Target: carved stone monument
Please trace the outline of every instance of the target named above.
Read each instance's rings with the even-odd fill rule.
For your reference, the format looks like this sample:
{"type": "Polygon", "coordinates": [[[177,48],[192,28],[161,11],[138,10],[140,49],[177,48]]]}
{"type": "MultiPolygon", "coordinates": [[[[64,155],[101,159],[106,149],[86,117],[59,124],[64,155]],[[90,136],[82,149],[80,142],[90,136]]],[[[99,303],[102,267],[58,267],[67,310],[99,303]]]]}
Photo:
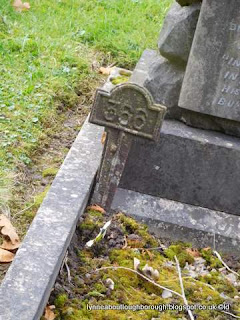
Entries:
{"type": "Polygon", "coordinates": [[[203,3],[196,33],[187,67],[179,102],[179,107],[230,120],[240,121],[240,24],[239,3],[234,0],[224,0],[218,1],[208,0],[203,3]]]}
{"type": "Polygon", "coordinates": [[[206,0],[200,1],[184,0],[174,2],[165,19],[158,43],[159,51],[145,50],[132,75],[131,81],[146,87],[152,95],[155,102],[167,106],[167,112],[161,131],[161,138],[157,144],[138,137],[134,140],[112,205],[112,209],[124,211],[149,224],[162,236],[170,237],[177,240],[185,240],[203,246],[214,246],[220,250],[234,250],[240,252],[240,199],[239,195],[240,183],[240,2],[232,0],[206,0]]]}

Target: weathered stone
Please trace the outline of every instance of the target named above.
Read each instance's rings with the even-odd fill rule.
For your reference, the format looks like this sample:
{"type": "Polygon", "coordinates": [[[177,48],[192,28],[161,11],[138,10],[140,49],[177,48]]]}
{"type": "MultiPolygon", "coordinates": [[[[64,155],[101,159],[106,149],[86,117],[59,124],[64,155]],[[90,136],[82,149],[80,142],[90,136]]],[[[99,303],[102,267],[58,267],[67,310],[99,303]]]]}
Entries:
{"type": "Polygon", "coordinates": [[[118,189],[112,205],[112,209],[126,213],[140,221],[148,224],[150,230],[161,237],[171,238],[173,240],[180,240],[190,242],[194,245],[206,247],[211,246],[215,246],[216,250],[230,253],[234,252],[234,254],[240,256],[240,217],[235,215],[227,214],[223,212],[215,211],[205,208],[190,205],[176,201],[166,199],[152,196],[124,189],[118,189]]]}
{"type": "Polygon", "coordinates": [[[53,183],[36,216],[34,219],[20,248],[0,287],[0,298],[1,302],[0,315],[0,320],[39,320],[47,303],[50,294],[61,265],[68,246],[70,242],[80,215],[84,212],[101,158],[102,148],[101,142],[102,128],[89,124],[87,120],[80,132],[69,152],[53,183]]]}
{"type": "Polygon", "coordinates": [[[233,137],[211,131],[207,131],[193,128],[185,125],[180,122],[171,120],[165,120],[162,127],[160,141],[155,145],[151,142],[147,144],[143,141],[134,142],[120,184],[121,188],[129,189],[139,192],[153,195],[168,199],[230,213],[240,215],[240,200],[239,196],[240,182],[240,142],[238,138],[233,137]]]}
{"type": "Polygon", "coordinates": [[[101,205],[106,211],[110,209],[113,198],[121,178],[122,174],[131,146],[134,136],[138,136],[152,140],[158,140],[160,128],[166,111],[166,107],[154,103],[153,99],[149,93],[144,87],[131,83],[123,83],[113,88],[110,92],[99,89],[97,90],[92,110],[90,116],[90,122],[106,127],[107,137],[104,149],[104,153],[101,166],[97,178],[97,186],[94,193],[93,202],[101,205]]]}
{"type": "Polygon", "coordinates": [[[200,2],[203,0],[175,0],[182,6],[188,6],[198,2],[200,2]]]}
{"type": "Polygon", "coordinates": [[[226,274],[226,278],[231,284],[235,285],[237,282],[237,276],[235,274],[231,273],[230,272],[227,276],[226,274]]]}
{"type": "MultiPolygon", "coordinates": [[[[174,109],[175,113],[171,112],[171,117],[175,119],[178,119],[186,124],[190,126],[207,130],[212,130],[224,133],[230,135],[238,137],[240,137],[240,129],[239,122],[208,115],[186,109],[176,108],[174,109]]],[[[170,109],[168,112],[171,111],[170,109]]]]}
{"type": "Polygon", "coordinates": [[[172,297],[172,293],[169,291],[165,289],[164,289],[162,293],[162,298],[164,299],[168,299],[172,297]]]}
{"type": "Polygon", "coordinates": [[[164,104],[168,109],[177,106],[182,83],[184,75],[184,70],[181,66],[174,65],[164,58],[159,56],[149,65],[148,74],[144,82],[144,86],[147,88],[152,95],[156,103],[164,104]]]}
{"type": "Polygon", "coordinates": [[[189,55],[198,19],[200,10],[200,4],[196,4],[188,7],[182,7],[178,4],[174,3],[166,17],[159,37],[158,46],[161,55],[169,60],[175,64],[186,65],[189,55]]]}
{"type": "Polygon", "coordinates": [[[195,36],[185,75],[179,103],[180,107],[201,113],[229,120],[240,121],[240,102],[239,98],[240,94],[239,83],[240,78],[239,39],[240,23],[239,25],[240,13],[240,5],[238,1],[232,0],[205,0],[203,3],[195,36]]]}

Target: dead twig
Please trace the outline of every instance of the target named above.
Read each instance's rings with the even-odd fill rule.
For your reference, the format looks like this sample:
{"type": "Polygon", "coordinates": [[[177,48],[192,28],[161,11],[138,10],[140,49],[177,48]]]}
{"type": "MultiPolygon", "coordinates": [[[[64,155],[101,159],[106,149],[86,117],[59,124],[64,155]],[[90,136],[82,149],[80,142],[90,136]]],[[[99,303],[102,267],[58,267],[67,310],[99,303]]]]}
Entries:
{"type": "Polygon", "coordinates": [[[23,209],[15,214],[16,216],[22,214],[23,213],[34,206],[35,205],[35,201],[34,203],[27,207],[23,209]]]}
{"type": "Polygon", "coordinates": [[[96,269],[96,271],[99,271],[109,269],[116,270],[120,269],[124,270],[129,271],[136,274],[142,278],[153,284],[155,286],[161,289],[166,290],[167,290],[172,293],[180,297],[181,298],[183,298],[183,296],[177,292],[165,287],[160,285],[154,281],[137,271],[133,269],[127,267],[123,267],[119,266],[118,267],[110,266],[108,267],[104,267],[96,269]]]}
{"type": "MultiPolygon", "coordinates": [[[[187,307],[189,306],[188,302],[185,295],[184,287],[182,278],[181,273],[181,269],[179,263],[179,262],[176,256],[173,258],[175,258],[177,269],[178,272],[180,285],[182,293],[182,297],[184,301],[184,303],[187,307]]],[[[191,320],[194,320],[194,317],[191,310],[188,307],[187,309],[187,311],[189,316],[191,320]]]]}
{"type": "Polygon", "coordinates": [[[64,265],[66,268],[68,281],[70,284],[72,279],[71,276],[70,269],[67,262],[68,262],[68,251],[67,251],[63,260],[60,270],[60,274],[62,275],[63,273],[63,269],[64,265]]]}
{"type": "Polygon", "coordinates": [[[217,291],[214,287],[207,283],[205,283],[199,280],[195,279],[191,277],[186,277],[188,278],[192,278],[190,279],[201,284],[207,286],[214,291],[217,292],[217,291]]]}
{"type": "MultiPolygon", "coordinates": [[[[159,247],[145,248],[137,248],[138,250],[149,250],[149,251],[163,249],[160,245],[159,247]]],[[[132,249],[136,249],[136,248],[132,248],[132,249]]]]}
{"type": "Polygon", "coordinates": [[[229,268],[227,264],[223,261],[219,253],[215,250],[213,252],[221,262],[224,266],[224,268],[225,266],[227,270],[236,275],[239,277],[240,277],[240,274],[239,274],[233,270],[229,268]]]}
{"type": "Polygon", "coordinates": [[[239,319],[240,319],[240,317],[233,314],[229,312],[225,311],[220,311],[223,313],[229,315],[234,318],[239,319]]]}

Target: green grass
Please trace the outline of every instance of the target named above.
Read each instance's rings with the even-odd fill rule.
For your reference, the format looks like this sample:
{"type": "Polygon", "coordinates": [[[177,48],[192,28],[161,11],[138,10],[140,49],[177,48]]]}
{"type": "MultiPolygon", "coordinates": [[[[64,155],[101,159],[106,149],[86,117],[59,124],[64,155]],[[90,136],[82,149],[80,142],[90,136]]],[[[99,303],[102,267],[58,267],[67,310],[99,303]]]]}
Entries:
{"type": "Polygon", "coordinates": [[[48,132],[58,120],[57,109],[63,110],[77,104],[78,96],[81,92],[81,82],[88,80],[90,86],[92,79],[97,76],[91,69],[92,62],[100,57],[102,63],[116,62],[120,66],[132,68],[146,47],[155,48],[162,21],[172,0],[40,0],[30,1],[31,8],[28,12],[16,13],[11,6],[11,1],[0,0],[0,123],[0,177],[7,184],[5,177],[15,171],[18,164],[24,163],[31,166],[32,151],[38,147],[42,140],[47,137],[48,132]]]}

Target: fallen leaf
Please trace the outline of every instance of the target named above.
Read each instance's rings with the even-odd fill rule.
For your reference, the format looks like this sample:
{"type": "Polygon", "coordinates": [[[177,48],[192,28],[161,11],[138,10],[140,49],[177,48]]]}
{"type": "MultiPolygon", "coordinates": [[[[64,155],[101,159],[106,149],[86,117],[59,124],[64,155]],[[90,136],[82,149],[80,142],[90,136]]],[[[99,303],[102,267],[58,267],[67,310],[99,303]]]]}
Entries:
{"type": "Polygon", "coordinates": [[[103,74],[104,75],[110,75],[111,71],[112,71],[113,67],[100,67],[99,69],[99,73],[103,74]]]}
{"type": "Polygon", "coordinates": [[[2,235],[9,237],[13,245],[19,243],[19,238],[17,234],[15,229],[8,218],[5,215],[1,214],[0,217],[0,226],[2,235]]]}
{"type": "Polygon", "coordinates": [[[15,255],[12,253],[6,250],[0,248],[0,262],[3,263],[8,263],[13,261],[15,255]]]}
{"type": "Polygon", "coordinates": [[[207,247],[202,249],[203,251],[207,251],[211,250],[211,247],[207,247]]]}
{"type": "Polygon", "coordinates": [[[106,132],[103,132],[101,139],[101,143],[104,145],[106,140],[107,134],[106,132]]]}
{"type": "Polygon", "coordinates": [[[14,0],[13,5],[14,9],[19,12],[25,11],[30,9],[30,4],[28,2],[24,2],[24,3],[20,0],[14,0]]]}
{"type": "Polygon", "coordinates": [[[152,259],[153,261],[153,257],[154,257],[152,253],[148,250],[146,248],[146,253],[147,253],[151,261],[152,259]]]}
{"type": "Polygon", "coordinates": [[[57,317],[56,316],[52,310],[55,309],[55,306],[53,305],[49,306],[48,305],[45,309],[45,313],[44,316],[45,320],[53,320],[57,317]]]}
{"type": "Polygon", "coordinates": [[[187,247],[186,252],[192,256],[193,257],[200,257],[200,254],[198,250],[193,248],[188,248],[187,247]]]}
{"type": "Polygon", "coordinates": [[[19,241],[14,244],[13,245],[11,241],[4,240],[2,244],[1,246],[0,244],[0,248],[11,251],[18,249],[21,243],[19,242],[21,241],[19,241]]]}
{"type": "Polygon", "coordinates": [[[97,211],[101,213],[105,213],[105,210],[101,207],[98,205],[92,205],[87,207],[88,210],[92,210],[97,211]]]}
{"type": "Polygon", "coordinates": [[[142,246],[142,241],[135,239],[127,239],[127,246],[133,248],[141,248],[142,246]]]}

